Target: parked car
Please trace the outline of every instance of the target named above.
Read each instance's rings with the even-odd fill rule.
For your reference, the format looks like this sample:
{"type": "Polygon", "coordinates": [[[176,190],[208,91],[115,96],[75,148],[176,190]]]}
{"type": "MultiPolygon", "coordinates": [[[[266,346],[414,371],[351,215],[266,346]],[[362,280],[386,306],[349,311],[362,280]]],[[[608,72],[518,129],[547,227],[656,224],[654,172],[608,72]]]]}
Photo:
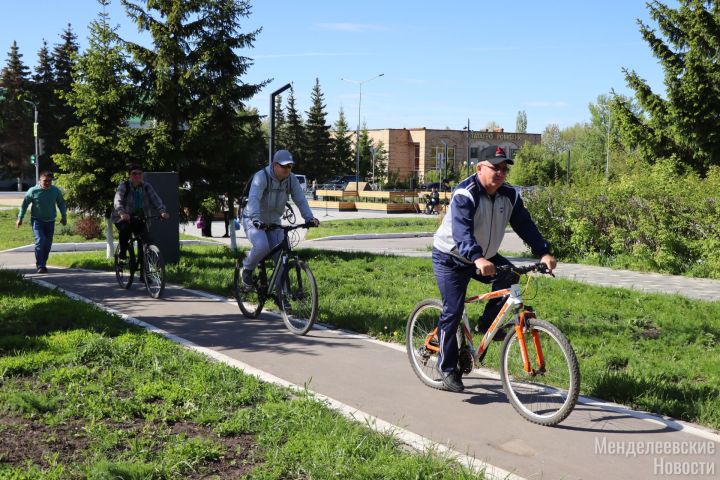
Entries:
{"type": "MultiPolygon", "coordinates": [[[[324,182],[325,188],[334,189],[344,189],[348,183],[356,181],[356,175],[344,175],[342,176],[336,176],[329,179],[324,182]]],[[[365,181],[361,175],[358,180],[361,182],[365,181]]]]}
{"type": "Polygon", "coordinates": [[[302,174],[295,174],[302,188],[303,192],[307,193],[308,188],[306,176],[302,174]]]}

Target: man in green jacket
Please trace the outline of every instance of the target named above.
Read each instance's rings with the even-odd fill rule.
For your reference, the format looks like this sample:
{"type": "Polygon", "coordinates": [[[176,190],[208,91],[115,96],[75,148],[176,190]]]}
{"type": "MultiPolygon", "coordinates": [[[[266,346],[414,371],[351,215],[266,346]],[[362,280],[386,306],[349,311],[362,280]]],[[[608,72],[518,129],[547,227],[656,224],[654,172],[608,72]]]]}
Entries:
{"type": "Polygon", "coordinates": [[[60,223],[66,226],[66,205],[61,190],[52,184],[53,174],[49,171],[44,171],[40,176],[40,183],[28,190],[21,206],[15,227],[20,228],[28,206],[32,203],[31,214],[31,225],[35,240],[35,250],[37,273],[47,273],[46,263],[52,246],[57,211],[55,206],[60,209],[61,217],[60,223]]]}

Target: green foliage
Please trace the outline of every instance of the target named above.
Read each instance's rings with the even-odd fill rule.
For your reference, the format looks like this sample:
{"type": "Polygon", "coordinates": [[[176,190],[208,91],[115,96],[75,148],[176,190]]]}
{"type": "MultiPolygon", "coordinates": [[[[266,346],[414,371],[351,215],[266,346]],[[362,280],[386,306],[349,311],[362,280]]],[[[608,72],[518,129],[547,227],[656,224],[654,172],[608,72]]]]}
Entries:
{"type": "Polygon", "coordinates": [[[599,177],[590,177],[571,185],[558,185],[539,190],[526,198],[526,204],[539,228],[553,245],[556,253],[568,261],[584,258],[595,258],[602,262],[621,257],[632,266],[663,272],[720,278],[720,243],[717,233],[720,222],[720,169],[711,167],[705,180],[693,173],[683,173],[677,162],[659,161],[653,165],[646,165],[629,172],[608,185],[599,177]]]}
{"type": "Polygon", "coordinates": [[[550,185],[565,177],[565,168],[562,162],[562,154],[552,152],[542,145],[535,145],[527,143],[516,154],[513,165],[508,178],[508,182],[517,185],[533,186],[534,185],[550,185]]]}
{"type": "Polygon", "coordinates": [[[515,131],[518,133],[527,133],[527,113],[523,110],[518,112],[516,119],[516,127],[515,131]]]}
{"type": "Polygon", "coordinates": [[[641,109],[640,113],[634,111],[630,103],[617,98],[612,102],[613,117],[617,119],[623,143],[630,148],[637,148],[642,154],[644,159],[651,162],[661,158],[675,158],[703,175],[710,166],[720,164],[720,137],[717,133],[717,119],[720,114],[720,95],[718,89],[720,78],[717,56],[720,13],[717,3],[698,0],[680,0],[677,8],[672,8],[656,0],[647,4],[650,15],[657,24],[657,30],[638,20],[640,33],[665,71],[665,98],[652,90],[645,80],[633,70],[624,69],[627,85],[635,91],[635,98],[641,109]]]}
{"type": "Polygon", "coordinates": [[[323,94],[320,87],[319,79],[316,78],[315,85],[311,93],[311,106],[307,112],[307,121],[305,125],[305,164],[297,166],[310,178],[324,178],[326,170],[332,170],[333,158],[329,131],[330,127],[326,123],[326,116],[324,100],[323,94]]]}
{"type": "Polygon", "coordinates": [[[31,169],[26,160],[32,152],[33,139],[32,135],[33,113],[33,107],[25,102],[29,97],[28,93],[30,84],[29,69],[24,63],[17,43],[13,42],[5,66],[0,73],[0,84],[5,90],[4,97],[0,102],[0,173],[10,177],[27,177],[31,169]]]}
{"type": "Polygon", "coordinates": [[[352,137],[355,135],[349,129],[343,108],[340,107],[338,118],[335,123],[333,135],[331,139],[331,147],[333,155],[332,170],[325,172],[323,177],[319,179],[321,182],[336,175],[345,175],[349,172],[354,171],[355,160],[352,137]]]}

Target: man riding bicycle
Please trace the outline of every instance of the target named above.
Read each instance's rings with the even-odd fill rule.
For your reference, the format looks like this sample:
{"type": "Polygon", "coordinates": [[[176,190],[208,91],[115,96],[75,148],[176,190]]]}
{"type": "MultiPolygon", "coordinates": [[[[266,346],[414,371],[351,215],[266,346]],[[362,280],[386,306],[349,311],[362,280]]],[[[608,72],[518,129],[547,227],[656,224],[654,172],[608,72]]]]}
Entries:
{"type": "Polygon", "coordinates": [[[253,271],[263,257],[276,245],[283,239],[283,230],[268,230],[269,225],[280,224],[284,209],[290,195],[298,207],[304,220],[318,226],[320,222],[314,217],[298,180],[291,170],[294,164],[293,158],[290,152],[286,150],[279,150],[274,155],[272,164],[255,173],[253,177],[248,197],[247,205],[242,214],[242,225],[252,246],[243,262],[243,267],[240,274],[243,288],[250,289],[254,287],[253,271]]]}
{"type": "Polygon", "coordinates": [[[141,220],[152,207],[159,211],[161,219],[168,219],[169,215],[162,200],[151,185],[143,180],[143,168],[135,163],[128,167],[129,178],[118,185],[114,196],[112,220],[119,232],[120,254],[120,259],[127,259],[128,244],[132,233],[140,234],[145,227],[144,222],[141,220]]]}
{"type": "MultiPolygon", "coordinates": [[[[556,259],[549,253],[550,246],[537,229],[518,192],[508,184],[504,183],[512,161],[499,146],[489,146],[481,152],[476,174],[465,179],[455,189],[442,224],[434,235],[432,257],[434,273],[443,300],[443,310],[438,322],[438,334],[440,345],[438,365],[446,389],[460,393],[464,388],[460,372],[457,368],[458,356],[457,329],[462,316],[467,287],[471,278],[486,283],[491,283],[493,291],[508,288],[518,281],[517,275],[509,270],[496,275],[496,266],[509,265],[509,261],[498,253],[508,222],[521,238],[551,271],[556,267],[556,259]]],[[[482,333],[487,332],[505,299],[499,298],[488,301],[476,330],[482,333]]],[[[493,339],[502,341],[504,332],[499,332],[493,339]]]]}

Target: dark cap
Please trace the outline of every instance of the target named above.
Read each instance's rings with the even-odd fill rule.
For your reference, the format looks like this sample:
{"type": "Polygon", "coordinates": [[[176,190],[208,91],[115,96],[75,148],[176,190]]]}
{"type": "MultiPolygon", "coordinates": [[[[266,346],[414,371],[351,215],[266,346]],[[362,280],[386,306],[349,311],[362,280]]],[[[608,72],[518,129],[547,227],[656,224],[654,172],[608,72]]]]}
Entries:
{"type": "Polygon", "coordinates": [[[508,158],[504,150],[500,147],[496,145],[491,145],[481,150],[479,157],[479,161],[486,161],[494,165],[504,162],[508,164],[515,164],[511,158],[508,158]]]}
{"type": "Polygon", "coordinates": [[[282,165],[294,164],[294,160],[291,153],[287,150],[278,150],[273,157],[273,162],[282,165]]]}

